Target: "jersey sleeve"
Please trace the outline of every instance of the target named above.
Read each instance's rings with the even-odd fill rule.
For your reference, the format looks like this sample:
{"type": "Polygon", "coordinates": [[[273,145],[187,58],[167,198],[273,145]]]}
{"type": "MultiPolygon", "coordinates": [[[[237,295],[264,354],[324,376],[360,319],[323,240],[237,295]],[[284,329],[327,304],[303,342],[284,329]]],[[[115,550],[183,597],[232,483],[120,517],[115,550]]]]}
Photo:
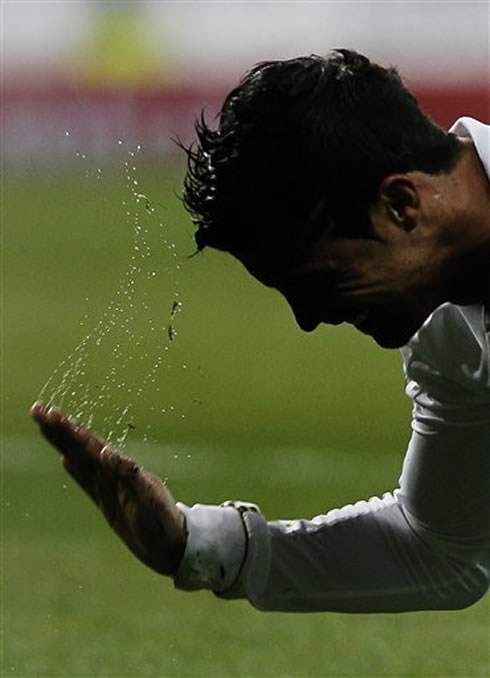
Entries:
{"type": "Polygon", "coordinates": [[[189,542],[174,585],[181,589],[210,588],[222,598],[246,598],[260,610],[360,612],[405,612],[411,610],[458,609],[472,604],[486,594],[490,577],[490,521],[488,483],[490,468],[490,400],[488,316],[481,307],[458,308],[447,304],[436,311],[403,351],[408,393],[414,399],[413,432],[405,459],[399,487],[392,492],[336,508],[310,519],[267,520],[256,506],[233,502],[220,507],[197,506],[185,511],[189,542]]]}
{"type": "Polygon", "coordinates": [[[460,307],[446,303],[437,309],[402,351],[407,382],[406,392],[414,402],[412,427],[415,431],[424,434],[456,426],[469,426],[490,423],[490,326],[489,315],[482,306],[460,307]]]}

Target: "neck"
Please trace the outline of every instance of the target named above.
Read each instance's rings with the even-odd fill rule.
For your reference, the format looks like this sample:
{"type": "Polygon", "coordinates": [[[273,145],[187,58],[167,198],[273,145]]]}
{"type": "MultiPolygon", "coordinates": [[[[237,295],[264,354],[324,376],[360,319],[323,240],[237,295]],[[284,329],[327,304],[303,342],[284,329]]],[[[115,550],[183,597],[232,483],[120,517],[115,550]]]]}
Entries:
{"type": "Polygon", "coordinates": [[[452,225],[450,230],[452,237],[452,254],[448,268],[449,276],[450,301],[461,304],[469,304],[478,303],[490,308],[490,182],[473,144],[469,139],[462,139],[462,154],[454,170],[448,176],[447,188],[452,211],[452,225]]]}

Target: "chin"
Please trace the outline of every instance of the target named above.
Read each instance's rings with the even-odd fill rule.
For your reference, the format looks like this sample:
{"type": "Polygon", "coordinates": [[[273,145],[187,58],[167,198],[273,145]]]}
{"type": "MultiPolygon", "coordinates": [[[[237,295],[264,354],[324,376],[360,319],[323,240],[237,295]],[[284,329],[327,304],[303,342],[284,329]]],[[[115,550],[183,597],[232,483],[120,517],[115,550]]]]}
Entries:
{"type": "Polygon", "coordinates": [[[401,311],[389,314],[368,316],[365,322],[357,326],[358,330],[374,339],[379,346],[386,349],[398,349],[406,345],[414,335],[420,328],[428,315],[424,313],[405,312],[401,311]]]}
{"type": "Polygon", "coordinates": [[[369,336],[381,347],[385,349],[398,349],[406,345],[415,333],[418,328],[403,328],[397,327],[396,329],[392,327],[384,328],[377,328],[359,327],[358,329],[364,334],[369,336]]]}

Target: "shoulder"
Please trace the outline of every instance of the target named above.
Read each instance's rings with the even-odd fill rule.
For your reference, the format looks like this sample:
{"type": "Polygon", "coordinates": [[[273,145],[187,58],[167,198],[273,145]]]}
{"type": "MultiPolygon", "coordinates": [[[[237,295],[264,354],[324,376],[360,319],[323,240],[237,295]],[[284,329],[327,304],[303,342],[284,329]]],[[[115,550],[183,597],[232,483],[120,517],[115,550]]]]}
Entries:
{"type": "Polygon", "coordinates": [[[402,350],[405,371],[408,381],[407,392],[419,405],[435,410],[451,410],[456,417],[458,412],[468,414],[469,410],[473,409],[474,416],[479,416],[477,412],[481,406],[490,418],[490,313],[481,305],[467,306],[458,306],[451,304],[444,304],[434,311],[421,328],[402,350]]]}

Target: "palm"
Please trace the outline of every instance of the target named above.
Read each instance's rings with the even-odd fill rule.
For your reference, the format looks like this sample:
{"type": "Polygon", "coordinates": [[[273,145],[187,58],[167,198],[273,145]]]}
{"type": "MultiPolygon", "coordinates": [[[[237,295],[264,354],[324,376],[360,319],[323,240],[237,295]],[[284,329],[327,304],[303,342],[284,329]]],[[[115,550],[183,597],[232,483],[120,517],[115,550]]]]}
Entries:
{"type": "Polygon", "coordinates": [[[64,467],[67,471],[93,500],[103,513],[108,523],[136,556],[147,565],[161,574],[170,575],[174,574],[182,557],[186,540],[185,522],[183,515],[178,509],[170,492],[158,477],[141,469],[135,462],[122,456],[93,433],[80,427],[56,408],[48,408],[37,402],[32,409],[32,415],[39,424],[43,435],[61,454],[64,467]]]}

